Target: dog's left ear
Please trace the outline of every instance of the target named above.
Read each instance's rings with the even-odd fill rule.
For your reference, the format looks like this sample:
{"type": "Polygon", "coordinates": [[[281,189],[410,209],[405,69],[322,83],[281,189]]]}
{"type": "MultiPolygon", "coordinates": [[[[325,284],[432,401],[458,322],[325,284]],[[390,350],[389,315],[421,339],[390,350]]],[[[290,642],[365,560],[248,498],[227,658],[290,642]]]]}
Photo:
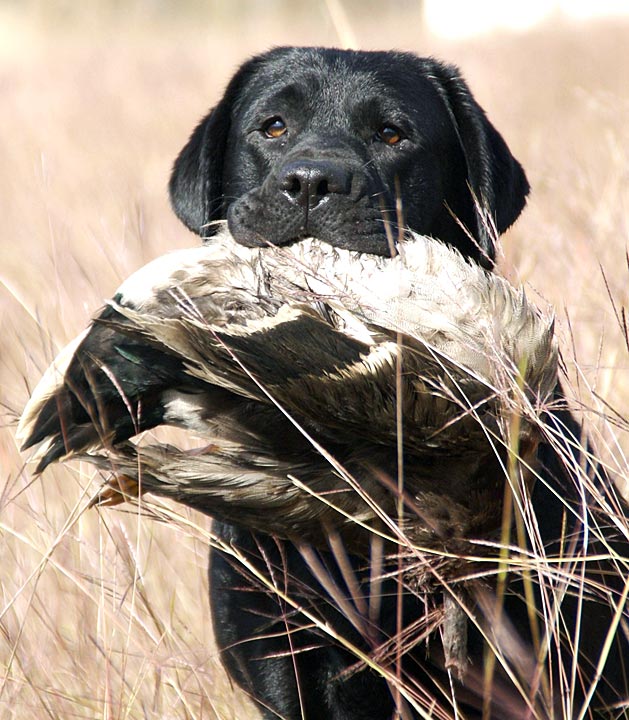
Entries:
{"type": "Polygon", "coordinates": [[[430,78],[445,103],[459,138],[467,168],[470,201],[475,204],[474,212],[477,227],[473,229],[484,256],[479,259],[484,266],[492,267],[496,251],[493,228],[501,235],[519,216],[525,204],[530,187],[522,167],[512,154],[504,140],[487,118],[484,111],[477,102],[456,67],[431,60],[430,78]]]}

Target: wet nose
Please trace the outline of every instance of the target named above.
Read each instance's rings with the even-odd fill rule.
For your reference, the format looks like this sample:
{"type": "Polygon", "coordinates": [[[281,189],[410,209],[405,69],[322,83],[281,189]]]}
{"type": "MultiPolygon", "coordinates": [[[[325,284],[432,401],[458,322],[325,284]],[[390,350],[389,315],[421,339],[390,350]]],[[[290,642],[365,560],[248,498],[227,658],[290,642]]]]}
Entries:
{"type": "Polygon", "coordinates": [[[322,201],[332,194],[349,194],[351,185],[351,176],[349,171],[338,162],[314,160],[288,162],[281,170],[279,176],[279,186],[281,190],[293,203],[309,210],[316,208],[322,201]]]}

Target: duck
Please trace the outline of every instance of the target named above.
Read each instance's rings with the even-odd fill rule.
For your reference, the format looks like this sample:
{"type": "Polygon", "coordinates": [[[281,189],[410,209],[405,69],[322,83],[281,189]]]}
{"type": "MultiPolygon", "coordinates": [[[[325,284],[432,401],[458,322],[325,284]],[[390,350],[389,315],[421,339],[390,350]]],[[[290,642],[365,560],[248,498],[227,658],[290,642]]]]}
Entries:
{"type": "Polygon", "coordinates": [[[552,311],[537,308],[520,288],[466,260],[459,252],[429,237],[408,233],[389,258],[337,248],[312,238],[284,247],[249,248],[238,245],[225,230],[205,245],[172,252],[153,260],[128,278],[80,336],[60,352],[37,385],[20,418],[17,435],[23,450],[36,447],[37,475],[55,461],[86,460],[112,474],[96,502],[109,505],[144,492],[170,498],[215,517],[286,538],[321,544],[330,528],[341,533],[352,553],[364,552],[374,527],[427,549],[455,553],[471,552],[470,543],[492,537],[499,528],[508,459],[515,453],[525,469],[532,464],[540,434],[540,418],[557,382],[558,353],[552,311]],[[194,449],[132,441],[142,433],[161,425],[180,427],[202,440],[194,449]]]}

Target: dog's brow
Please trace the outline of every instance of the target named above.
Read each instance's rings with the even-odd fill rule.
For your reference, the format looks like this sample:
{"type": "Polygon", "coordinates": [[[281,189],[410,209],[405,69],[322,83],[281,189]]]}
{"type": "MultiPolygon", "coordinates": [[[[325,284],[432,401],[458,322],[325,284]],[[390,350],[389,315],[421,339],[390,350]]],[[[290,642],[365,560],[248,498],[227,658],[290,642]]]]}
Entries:
{"type": "Polygon", "coordinates": [[[353,104],[352,111],[354,115],[361,118],[361,120],[374,123],[385,122],[393,122],[406,130],[411,123],[408,115],[398,102],[391,101],[389,98],[384,98],[380,96],[374,96],[361,99],[353,104]]]}
{"type": "Polygon", "coordinates": [[[316,88],[307,88],[301,83],[294,82],[284,86],[275,92],[268,95],[261,96],[258,102],[254,103],[253,107],[256,112],[264,110],[276,111],[278,107],[298,108],[302,106],[308,97],[316,88]]]}

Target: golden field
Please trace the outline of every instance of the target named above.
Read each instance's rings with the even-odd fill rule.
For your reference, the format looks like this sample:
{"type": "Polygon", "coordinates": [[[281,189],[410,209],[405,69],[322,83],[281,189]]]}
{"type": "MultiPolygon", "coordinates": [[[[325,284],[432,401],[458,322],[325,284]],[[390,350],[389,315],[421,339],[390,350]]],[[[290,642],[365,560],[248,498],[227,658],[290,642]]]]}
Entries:
{"type": "Polygon", "coordinates": [[[161,503],[152,504],[157,520],[130,508],[84,511],[99,477],[77,464],[49,469],[42,478],[33,478],[14,441],[15,422],[36,381],[59,349],[85,327],[89,319],[128,274],[159,253],[198,242],[177,221],[169,207],[166,189],[171,163],[195,124],[216,100],[232,72],[247,56],[276,44],[355,44],[365,49],[401,48],[459,63],[477,97],[527,171],[533,190],[526,211],[504,240],[501,268],[512,280],[525,283],[531,296],[554,304],[572,396],[581,404],[598,451],[624,489],[629,485],[627,410],[629,403],[629,358],[624,313],[629,301],[629,42],[629,22],[576,24],[557,21],[527,33],[490,35],[471,40],[446,42],[425,34],[416,5],[408,2],[376,19],[360,9],[339,17],[337,3],[323,3],[289,16],[290,3],[183,4],[184,10],[169,15],[158,3],[92,3],[80,13],[61,3],[0,4],[0,203],[2,223],[0,263],[0,578],[0,718],[66,718],[226,720],[254,717],[246,699],[226,681],[212,643],[205,572],[210,523],[203,516],[161,503]]]}

